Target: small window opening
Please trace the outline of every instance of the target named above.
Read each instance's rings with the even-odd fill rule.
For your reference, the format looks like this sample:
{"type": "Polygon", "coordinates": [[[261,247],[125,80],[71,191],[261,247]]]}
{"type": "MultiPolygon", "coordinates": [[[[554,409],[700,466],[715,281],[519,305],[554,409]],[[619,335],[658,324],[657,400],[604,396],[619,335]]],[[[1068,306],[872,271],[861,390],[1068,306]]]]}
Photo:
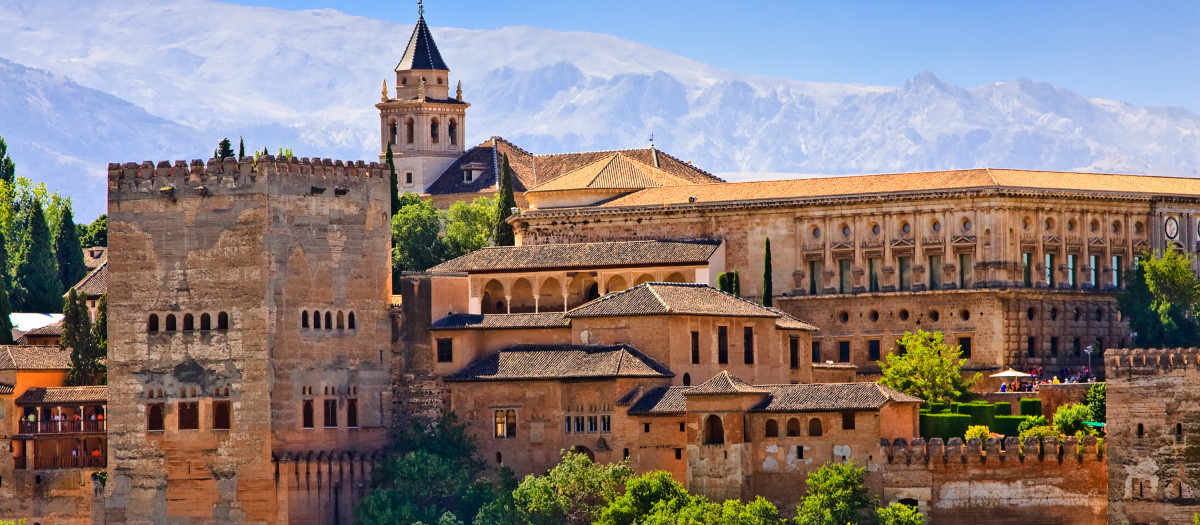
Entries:
{"type": "Polygon", "coordinates": [[[351,330],[355,330],[356,328],[355,315],[352,311],[347,314],[347,328],[351,330]]]}
{"type": "Polygon", "coordinates": [[[218,317],[217,330],[228,330],[229,326],[229,315],[225,312],[219,312],[218,317]]]}
{"type": "Polygon", "coordinates": [[[207,313],[203,313],[200,318],[200,331],[207,331],[211,330],[211,316],[207,313]]]}
{"type": "Polygon", "coordinates": [[[189,313],[184,315],[183,320],[183,331],[194,331],[194,319],[193,315],[189,313]]]}
{"type": "Polygon", "coordinates": [[[176,318],[174,314],[168,314],[166,318],[165,325],[165,331],[170,332],[176,331],[177,327],[176,322],[177,324],[176,318]]]}
{"type": "Polygon", "coordinates": [[[147,331],[153,333],[157,333],[159,330],[159,317],[155,314],[150,314],[147,324],[147,331]]]}

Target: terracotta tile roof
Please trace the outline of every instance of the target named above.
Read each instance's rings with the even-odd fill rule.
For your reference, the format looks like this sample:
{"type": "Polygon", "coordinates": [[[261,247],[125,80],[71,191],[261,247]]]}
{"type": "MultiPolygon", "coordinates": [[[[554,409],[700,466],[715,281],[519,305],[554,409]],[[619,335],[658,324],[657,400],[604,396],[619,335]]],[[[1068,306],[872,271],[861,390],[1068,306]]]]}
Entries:
{"type": "Polygon", "coordinates": [[[483,381],[636,377],[673,377],[673,373],[663,365],[627,345],[599,346],[577,345],[516,345],[475,361],[459,372],[446,377],[446,381],[483,381]]]}
{"type": "Polygon", "coordinates": [[[74,287],[77,293],[81,293],[88,297],[98,297],[104,295],[107,291],[108,278],[107,259],[101,265],[91,272],[81,280],[74,287]]]}
{"type": "Polygon", "coordinates": [[[482,315],[472,314],[452,314],[437,320],[431,324],[431,330],[474,329],[511,329],[534,328],[570,328],[570,321],[564,317],[562,312],[544,312],[542,313],[493,314],[482,315]]]}
{"type": "Polygon", "coordinates": [[[760,200],[778,200],[889,193],[894,194],[915,193],[944,190],[979,189],[1027,189],[1200,196],[1200,179],[1192,178],[991,169],[969,169],[944,171],[812,178],[700,185],[684,187],[666,187],[650,188],[604,203],[604,207],[685,204],[694,196],[698,204],[760,200]]]}
{"type": "Polygon", "coordinates": [[[16,405],[51,405],[70,404],[107,403],[107,386],[79,386],[77,387],[34,387],[28,389],[14,401],[16,405]]]}
{"type": "Polygon", "coordinates": [[[694,184],[691,181],[650,165],[639,162],[620,152],[615,152],[529,190],[531,192],[558,191],[580,189],[637,189],[653,187],[694,184]]]}
{"type": "Polygon", "coordinates": [[[56,347],[38,346],[5,346],[0,348],[0,370],[65,370],[70,368],[70,352],[62,350],[56,347]]]}
{"type": "Polygon", "coordinates": [[[739,394],[766,394],[768,390],[751,385],[743,380],[731,374],[725,369],[711,379],[700,385],[691,388],[685,391],[683,395],[716,395],[739,394]]]}
{"type": "Polygon", "coordinates": [[[566,318],[605,317],[644,315],[696,315],[742,317],[768,317],[781,318],[782,314],[741,298],[723,292],[705,284],[677,283],[645,283],[623,291],[609,294],[567,312],[566,318]]]}
{"type": "Polygon", "coordinates": [[[686,413],[686,401],[683,393],[691,387],[673,386],[671,387],[659,387],[650,389],[635,402],[627,412],[631,415],[676,415],[686,413]]]}
{"type": "Polygon", "coordinates": [[[55,323],[31,330],[25,333],[25,336],[61,336],[62,332],[62,327],[63,321],[60,320],[55,323]]]}
{"type": "Polygon", "coordinates": [[[635,402],[645,392],[645,388],[639,384],[622,396],[615,402],[618,405],[628,406],[635,402]]]}
{"type": "Polygon", "coordinates": [[[491,272],[505,270],[516,270],[619,267],[626,266],[699,265],[706,265],[719,246],[721,241],[701,240],[697,241],[642,241],[531,245],[508,247],[487,247],[433,267],[429,272],[491,272]]]}
{"type": "Polygon", "coordinates": [[[96,247],[83,248],[85,266],[90,270],[97,268],[102,263],[107,261],[107,246],[94,246],[96,247]]]}
{"type": "Polygon", "coordinates": [[[9,384],[0,382],[0,395],[10,395],[14,393],[14,385],[9,384]]]}
{"type": "Polygon", "coordinates": [[[779,312],[782,316],[775,323],[776,327],[780,329],[789,330],[819,331],[819,328],[799,320],[789,315],[779,312]]]}
{"type": "Polygon", "coordinates": [[[854,383],[768,385],[760,387],[769,392],[769,396],[751,408],[752,411],[765,412],[807,412],[853,410],[877,410],[888,402],[909,402],[922,403],[921,399],[883,386],[876,383],[861,383],[854,383]]]}
{"type": "Polygon", "coordinates": [[[395,69],[396,71],[413,70],[449,70],[442,58],[422,15],[418,20],[409,41],[404,54],[395,69]]]}

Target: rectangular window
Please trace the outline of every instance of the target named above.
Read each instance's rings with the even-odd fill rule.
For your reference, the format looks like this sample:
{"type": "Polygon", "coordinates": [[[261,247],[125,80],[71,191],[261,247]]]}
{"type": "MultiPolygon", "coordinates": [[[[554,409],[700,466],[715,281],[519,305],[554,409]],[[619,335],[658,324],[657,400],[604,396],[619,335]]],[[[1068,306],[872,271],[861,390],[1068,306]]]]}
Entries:
{"type": "Polygon", "coordinates": [[[1094,352],[1098,354],[1104,354],[1103,338],[1098,338],[1095,343],[1094,352]]]}
{"type": "Polygon", "coordinates": [[[337,399],[326,399],[324,402],[324,426],[327,428],[335,428],[338,426],[337,415],[337,399]]]}
{"type": "Polygon", "coordinates": [[[929,257],[929,266],[928,271],[929,283],[928,285],[930,290],[938,290],[942,288],[942,273],[943,269],[942,258],[940,255],[934,255],[929,257]]]}
{"type": "Polygon", "coordinates": [[[801,445],[797,445],[796,448],[796,458],[802,460],[804,459],[804,447],[801,445]]]}
{"type": "Polygon", "coordinates": [[[960,289],[965,289],[970,288],[973,284],[973,255],[968,253],[959,254],[959,263],[958,274],[959,272],[958,284],[960,289]]]}
{"type": "Polygon", "coordinates": [[[598,433],[598,416],[591,415],[587,417],[587,433],[598,433]]]}
{"type": "Polygon", "coordinates": [[[178,410],[178,430],[199,430],[199,415],[198,404],[195,402],[180,402],[177,404],[178,410]]]}
{"type": "Polygon", "coordinates": [[[649,433],[650,431],[650,423],[644,423],[643,425],[644,429],[644,433],[649,433]]]}
{"type": "Polygon", "coordinates": [[[1058,341],[1059,343],[1058,337],[1050,337],[1050,357],[1058,357],[1058,341]]]}
{"type": "Polygon", "coordinates": [[[823,278],[822,273],[823,270],[821,261],[809,261],[809,295],[818,295],[821,291],[820,284],[823,278]]]}
{"type": "Polygon", "coordinates": [[[880,340],[868,340],[869,361],[880,361],[880,340]]]}
{"type": "Polygon", "coordinates": [[[676,448],[674,449],[675,459],[677,460],[681,460],[682,458],[682,448],[676,448]]]}
{"type": "Polygon", "coordinates": [[[728,327],[724,326],[718,326],[718,364],[728,364],[728,327]]]}
{"type": "Polygon", "coordinates": [[[1022,253],[1023,275],[1023,282],[1025,287],[1033,287],[1032,276],[1033,269],[1032,265],[1033,253],[1022,253]]]}
{"type": "Polygon", "coordinates": [[[693,331],[690,333],[691,337],[691,360],[692,364],[700,364],[700,335],[698,331],[693,331]]]}
{"type": "Polygon", "coordinates": [[[793,336],[789,338],[789,365],[791,369],[799,369],[799,337],[793,336]]]}
{"type": "Polygon", "coordinates": [[[868,260],[869,286],[869,292],[878,292],[880,289],[880,279],[881,263],[880,259],[872,258],[868,260]]]}
{"type": "Polygon", "coordinates": [[[838,261],[839,267],[839,293],[849,293],[852,288],[851,280],[852,276],[851,269],[851,261],[848,259],[842,259],[838,261]]]}
{"type": "Polygon", "coordinates": [[[572,416],[565,416],[565,420],[564,431],[565,434],[572,434],[572,416]]]}
{"type": "Polygon", "coordinates": [[[842,430],[855,430],[855,412],[842,412],[842,430]]]}
{"type": "Polygon", "coordinates": [[[1099,273],[1098,264],[1098,256],[1094,255],[1090,255],[1089,260],[1089,284],[1094,288],[1098,286],[1098,277],[1099,273]]]}
{"type": "Polygon", "coordinates": [[[216,430],[229,430],[231,426],[231,405],[229,401],[213,401],[213,424],[212,428],[216,430]]]}
{"type": "Polygon", "coordinates": [[[1036,337],[1030,336],[1027,340],[1027,357],[1035,357],[1036,353],[1036,337]]]}
{"type": "Polygon", "coordinates": [[[1074,356],[1079,357],[1082,353],[1082,340],[1078,337],[1073,337],[1072,350],[1074,356]]]}
{"type": "Polygon", "coordinates": [[[754,336],[753,327],[746,326],[748,327],[744,327],[744,339],[743,343],[744,355],[744,360],[745,364],[754,364],[754,336]]]}
{"type": "Polygon", "coordinates": [[[358,418],[357,399],[347,399],[347,428],[358,428],[358,418]]]}
{"type": "Polygon", "coordinates": [[[516,437],[516,411],[511,409],[494,410],[494,423],[495,427],[494,436],[497,438],[511,438],[516,437]]]}
{"type": "Polygon", "coordinates": [[[611,415],[600,415],[600,432],[607,433],[611,431],[611,415]]]}
{"type": "Polygon", "coordinates": [[[453,361],[453,339],[447,338],[440,338],[436,340],[437,363],[448,363],[453,361]]]}
{"type": "Polygon", "coordinates": [[[585,433],[584,420],[584,416],[575,416],[575,433],[585,433]]]}
{"type": "Polygon", "coordinates": [[[410,185],[413,184],[413,173],[411,172],[406,172],[405,177],[405,181],[406,185],[410,185]]]}
{"type": "Polygon", "coordinates": [[[850,341],[838,341],[838,362],[850,362],[850,341]]]}
{"type": "Polygon", "coordinates": [[[302,406],[302,418],[303,428],[309,429],[314,428],[314,409],[312,400],[304,400],[302,406]]]}
{"type": "Polygon", "coordinates": [[[898,258],[899,272],[899,287],[900,291],[910,291],[912,287],[912,264],[911,257],[904,256],[898,258]]]}
{"type": "Polygon", "coordinates": [[[821,347],[821,343],[818,341],[813,341],[811,344],[811,362],[816,363],[822,362],[821,347]]]}
{"type": "Polygon", "coordinates": [[[1076,288],[1078,283],[1076,277],[1077,265],[1076,267],[1077,259],[1077,255],[1073,254],[1068,254],[1067,259],[1068,283],[1071,288],[1076,288]]]}
{"type": "Polygon", "coordinates": [[[1122,284],[1121,280],[1122,276],[1122,257],[1118,256],[1112,256],[1112,282],[1114,287],[1121,288],[1122,284]]]}
{"type": "Polygon", "coordinates": [[[1047,253],[1045,256],[1045,281],[1048,286],[1052,288],[1055,286],[1054,275],[1054,254],[1047,253]]]}
{"type": "Polygon", "coordinates": [[[960,347],[961,353],[961,358],[970,358],[972,350],[972,339],[969,337],[958,337],[958,343],[960,347]]]}

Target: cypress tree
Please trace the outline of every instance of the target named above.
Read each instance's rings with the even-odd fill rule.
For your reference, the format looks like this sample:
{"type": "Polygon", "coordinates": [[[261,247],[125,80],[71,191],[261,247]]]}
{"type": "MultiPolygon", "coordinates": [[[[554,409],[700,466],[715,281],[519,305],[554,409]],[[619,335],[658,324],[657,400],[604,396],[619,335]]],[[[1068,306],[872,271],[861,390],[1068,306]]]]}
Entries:
{"type": "Polygon", "coordinates": [[[242,137],[239,137],[239,142],[238,157],[239,163],[245,156],[245,152],[244,141],[242,137]]]}
{"type": "Polygon", "coordinates": [[[87,272],[83,257],[82,247],[80,242],[70,206],[64,203],[59,225],[54,234],[53,242],[58,269],[58,276],[63,289],[69,289],[86,276],[87,272]]]}
{"type": "Polygon", "coordinates": [[[494,237],[496,246],[513,246],[515,242],[515,236],[512,226],[506,219],[512,215],[511,209],[516,207],[515,198],[513,192],[512,174],[507,155],[503,156],[500,186],[500,194],[497,200],[497,216],[496,233],[494,237]]]}
{"type": "Polygon", "coordinates": [[[7,270],[7,250],[5,241],[2,232],[0,232],[0,262],[4,263],[3,278],[0,278],[0,345],[10,345],[14,343],[12,335],[12,325],[10,317],[12,310],[12,306],[9,296],[10,276],[7,270]]]}
{"type": "Polygon", "coordinates": [[[394,165],[393,158],[393,151],[389,142],[386,152],[386,162],[389,168],[390,174],[391,209],[391,215],[394,216],[399,210],[401,206],[399,193],[398,178],[394,165]]]}
{"type": "Polygon", "coordinates": [[[731,284],[732,294],[740,297],[740,271],[735,269],[732,275],[731,280],[731,284]]]}
{"type": "Polygon", "coordinates": [[[764,268],[763,279],[763,287],[762,302],[763,306],[769,307],[773,306],[772,258],[770,241],[768,236],[765,242],[764,268]]]}
{"type": "Polygon", "coordinates": [[[732,286],[732,274],[728,272],[723,272],[718,275],[718,289],[726,293],[732,294],[733,287],[732,286]]]}
{"type": "Polygon", "coordinates": [[[53,254],[50,236],[40,201],[34,200],[30,212],[28,226],[23,236],[17,259],[13,289],[14,307],[17,311],[47,313],[60,311],[63,307],[62,294],[63,288],[58,276],[57,265],[53,254]]]}
{"type": "Polygon", "coordinates": [[[11,158],[7,153],[7,145],[2,136],[0,138],[0,179],[10,184],[14,183],[15,177],[15,165],[11,158]]]}
{"type": "Polygon", "coordinates": [[[84,297],[78,294],[73,287],[68,293],[63,308],[62,332],[60,340],[60,348],[70,352],[70,369],[67,380],[68,384],[74,386],[82,386],[92,384],[94,376],[94,360],[90,358],[94,353],[91,349],[91,329],[89,316],[84,297]]]}
{"type": "Polygon", "coordinates": [[[107,356],[107,292],[98,301],[96,319],[91,328],[89,351],[93,352],[88,357],[96,363],[95,368],[95,372],[97,377],[96,384],[106,384],[106,366],[99,361],[107,356]]]}
{"type": "Polygon", "coordinates": [[[223,138],[219,143],[217,148],[214,153],[214,157],[218,160],[222,160],[226,158],[230,158],[234,156],[234,153],[231,146],[231,141],[227,138],[223,138]]]}

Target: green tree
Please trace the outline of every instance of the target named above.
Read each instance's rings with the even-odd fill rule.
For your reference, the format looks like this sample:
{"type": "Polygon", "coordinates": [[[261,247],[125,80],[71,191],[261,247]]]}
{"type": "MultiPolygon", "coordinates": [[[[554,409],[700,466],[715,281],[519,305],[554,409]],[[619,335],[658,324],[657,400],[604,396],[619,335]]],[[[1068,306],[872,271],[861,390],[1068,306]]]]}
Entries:
{"type": "Polygon", "coordinates": [[[887,507],[879,509],[876,513],[876,525],[924,525],[924,517],[918,512],[916,508],[898,503],[894,503],[887,507]]]}
{"type": "Polygon", "coordinates": [[[15,164],[12,159],[8,154],[7,149],[7,145],[3,137],[0,137],[0,180],[11,184],[14,182],[15,176],[15,164]]]}
{"type": "Polygon", "coordinates": [[[1085,421],[1091,421],[1092,414],[1088,406],[1083,404],[1066,404],[1058,407],[1053,418],[1053,426],[1059,433],[1067,435],[1073,435],[1080,431],[1084,431],[1088,428],[1082,423],[1085,421]]]}
{"type": "Polygon", "coordinates": [[[732,272],[731,284],[732,290],[732,294],[736,296],[741,296],[740,289],[740,271],[736,269],[732,272]]]}
{"type": "Polygon", "coordinates": [[[961,358],[960,346],[951,347],[943,343],[943,333],[919,331],[915,334],[907,331],[897,344],[906,351],[903,355],[893,352],[889,353],[880,364],[882,368],[882,378],[879,382],[886,386],[932,402],[954,400],[969,392],[970,386],[980,379],[981,374],[977,373],[972,377],[964,379],[960,369],[966,361],[961,358]]]}
{"type": "Polygon", "coordinates": [[[1085,396],[1085,403],[1088,407],[1092,417],[1091,421],[1100,422],[1106,422],[1106,383],[1096,383],[1089,388],[1085,396]]]}
{"type": "Polygon", "coordinates": [[[76,224],[77,234],[82,248],[87,248],[101,246],[107,246],[107,215],[103,214],[89,224],[85,225],[81,224],[76,224]]]}
{"type": "Polygon", "coordinates": [[[94,354],[96,365],[96,384],[107,384],[107,370],[106,366],[107,348],[107,292],[98,299],[96,319],[91,328],[90,339],[90,349],[94,354]]]}
{"type": "Polygon", "coordinates": [[[237,157],[239,162],[246,156],[245,151],[244,141],[242,137],[239,137],[239,145],[237,157]]]}
{"type": "Polygon", "coordinates": [[[798,507],[798,514],[795,521],[799,525],[842,525],[862,522],[866,520],[866,510],[872,508],[874,503],[865,486],[865,468],[855,468],[854,463],[827,463],[809,475],[805,482],[809,490],[798,507]]]}
{"type": "Polygon", "coordinates": [[[1157,254],[1145,253],[1136,266],[1126,273],[1126,289],[1118,298],[1118,308],[1129,322],[1130,330],[1137,333],[1134,345],[1144,347],[1183,347],[1200,345],[1200,325],[1197,321],[1200,297],[1200,280],[1192,270],[1193,259],[1190,254],[1168,250],[1157,254]]]}
{"type": "Polygon", "coordinates": [[[14,307],[17,311],[46,313],[59,311],[63,308],[62,287],[52,249],[50,236],[44,217],[40,202],[35,200],[32,206],[28,227],[23,236],[20,250],[17,259],[13,290],[14,307]]]}
{"type": "Polygon", "coordinates": [[[544,476],[527,476],[513,492],[514,501],[523,510],[525,522],[535,525],[569,524],[574,525],[587,525],[597,521],[601,513],[620,493],[621,487],[634,473],[625,462],[610,464],[596,464],[582,453],[566,452],[560,462],[544,476]]]}
{"type": "Polygon", "coordinates": [[[648,521],[647,517],[654,513],[659,515],[657,520],[661,520],[666,514],[678,514],[681,509],[693,503],[692,497],[681,483],[675,481],[669,473],[661,471],[654,471],[629,479],[623,494],[616,498],[599,513],[597,525],[631,525],[648,521]]]}
{"type": "Polygon", "coordinates": [[[7,263],[8,259],[6,243],[1,231],[0,234],[0,262],[5,264],[2,274],[3,278],[0,278],[0,345],[10,345],[14,343],[12,332],[13,327],[10,316],[13,310],[9,292],[9,276],[7,263]]]}
{"type": "Polygon", "coordinates": [[[493,237],[496,246],[513,246],[515,242],[515,234],[511,224],[506,221],[512,214],[511,210],[517,206],[513,192],[513,176],[507,155],[503,155],[500,185],[500,191],[497,199],[496,232],[493,237]]]}
{"type": "Polygon", "coordinates": [[[487,197],[478,197],[471,202],[459,201],[454,203],[446,213],[445,234],[441,239],[443,256],[447,260],[458,257],[488,246],[491,235],[495,232],[496,216],[495,200],[487,197]]]}
{"type": "Polygon", "coordinates": [[[763,277],[763,287],[762,302],[763,306],[769,307],[773,306],[772,262],[771,247],[769,236],[765,242],[764,268],[763,277]]]}
{"type": "Polygon", "coordinates": [[[67,383],[73,386],[86,386],[98,384],[100,376],[100,360],[103,356],[99,355],[93,344],[90,316],[86,303],[86,298],[71,288],[68,293],[63,309],[62,332],[60,340],[60,348],[70,352],[70,371],[68,372],[67,383]]]}
{"type": "Polygon", "coordinates": [[[398,180],[398,176],[395,169],[393,157],[393,152],[390,143],[387,146],[385,161],[389,169],[390,177],[390,191],[391,215],[395,215],[401,207],[398,180]]]}
{"type": "Polygon", "coordinates": [[[63,289],[71,288],[86,276],[87,270],[84,263],[82,247],[78,237],[71,209],[69,205],[62,206],[61,216],[54,234],[53,242],[59,278],[63,289]]]}
{"type": "Polygon", "coordinates": [[[989,438],[991,433],[989,427],[985,425],[970,425],[968,428],[964,436],[964,441],[974,438],[978,438],[981,442],[985,441],[989,438]]]}
{"type": "Polygon", "coordinates": [[[1038,415],[1036,416],[1029,416],[1018,425],[1018,433],[1021,433],[1032,428],[1039,427],[1049,427],[1050,425],[1049,421],[1042,415],[1038,415]]]}
{"type": "Polygon", "coordinates": [[[729,272],[723,272],[718,275],[718,289],[724,292],[731,294],[733,293],[732,276],[733,274],[729,272]]]}
{"type": "Polygon", "coordinates": [[[405,271],[423,271],[443,261],[439,237],[440,225],[439,214],[431,200],[423,200],[407,191],[402,199],[402,206],[392,219],[393,241],[393,268],[394,272],[405,271]]]}
{"type": "Polygon", "coordinates": [[[226,137],[221,140],[214,152],[214,158],[218,160],[218,161],[234,157],[234,152],[233,152],[230,140],[226,137]]]}

